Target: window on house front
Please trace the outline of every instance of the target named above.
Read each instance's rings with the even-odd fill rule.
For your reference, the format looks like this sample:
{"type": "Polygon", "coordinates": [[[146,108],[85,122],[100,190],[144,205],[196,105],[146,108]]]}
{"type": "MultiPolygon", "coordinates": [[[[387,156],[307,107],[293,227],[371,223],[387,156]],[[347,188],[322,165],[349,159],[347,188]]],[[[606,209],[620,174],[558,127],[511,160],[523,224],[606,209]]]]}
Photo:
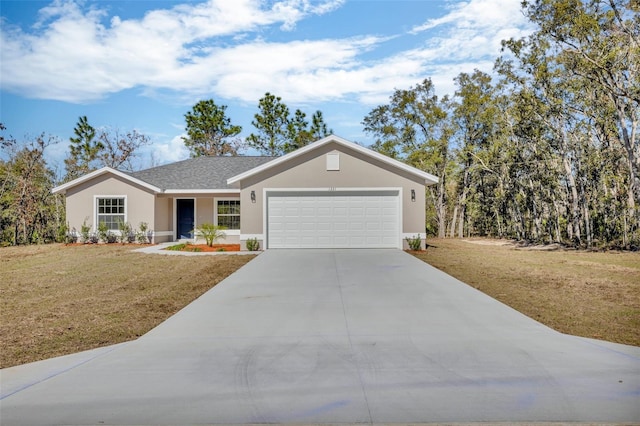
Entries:
{"type": "Polygon", "coordinates": [[[116,198],[97,198],[97,224],[105,223],[108,230],[118,230],[120,222],[125,222],[125,197],[118,197],[116,198]]]}
{"type": "Polygon", "coordinates": [[[227,229],[234,230],[240,230],[240,200],[217,200],[217,222],[218,226],[223,226],[227,229]]]}

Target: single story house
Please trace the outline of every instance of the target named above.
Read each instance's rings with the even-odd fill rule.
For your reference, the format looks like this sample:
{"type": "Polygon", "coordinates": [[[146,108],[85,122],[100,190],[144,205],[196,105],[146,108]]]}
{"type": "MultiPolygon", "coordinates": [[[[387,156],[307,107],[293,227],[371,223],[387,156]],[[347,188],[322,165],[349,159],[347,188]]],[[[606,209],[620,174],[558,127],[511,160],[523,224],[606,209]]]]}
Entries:
{"type": "Polygon", "coordinates": [[[156,243],[194,238],[193,230],[203,223],[212,223],[227,227],[225,243],[240,243],[244,250],[248,239],[256,238],[263,249],[288,248],[406,248],[405,237],[425,236],[425,186],[438,183],[435,176],[339,137],[331,135],[281,157],[199,157],[135,172],[127,172],[105,167],[57,187],[52,192],[65,195],[67,222],[78,231],[84,223],[95,230],[98,222],[105,222],[109,228],[117,232],[119,221],[127,222],[136,228],[141,221],[147,223],[156,243]]]}

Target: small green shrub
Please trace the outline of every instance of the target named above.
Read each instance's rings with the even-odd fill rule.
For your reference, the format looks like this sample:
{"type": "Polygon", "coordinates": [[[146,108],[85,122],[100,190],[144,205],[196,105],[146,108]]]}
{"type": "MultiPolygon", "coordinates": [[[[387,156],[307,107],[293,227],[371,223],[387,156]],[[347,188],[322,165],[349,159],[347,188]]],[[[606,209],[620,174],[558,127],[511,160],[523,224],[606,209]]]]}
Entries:
{"type": "Polygon", "coordinates": [[[247,240],[246,241],[246,247],[248,251],[258,251],[260,248],[260,243],[259,243],[257,238],[252,238],[247,240]]]}
{"type": "Polygon", "coordinates": [[[86,221],[84,221],[81,227],[80,236],[81,234],[82,242],[86,244],[92,242],[90,233],[91,229],[86,223],[86,221]]]}
{"type": "Polygon", "coordinates": [[[222,247],[220,248],[218,248],[217,251],[220,252],[226,252],[226,249],[222,247]]]}
{"type": "Polygon", "coordinates": [[[135,241],[135,234],[133,230],[131,225],[127,222],[119,221],[118,225],[120,233],[118,239],[120,243],[130,243],[135,241]]]}
{"type": "Polygon", "coordinates": [[[217,239],[223,239],[227,237],[224,231],[225,227],[219,226],[209,223],[203,223],[198,227],[194,230],[199,234],[205,239],[207,246],[211,247],[217,239]]]}
{"type": "Polygon", "coordinates": [[[148,224],[145,222],[140,222],[139,226],[139,230],[136,234],[136,238],[140,244],[146,244],[151,242],[151,232],[148,228],[148,224]]]}
{"type": "Polygon", "coordinates": [[[109,231],[109,230],[105,222],[99,222],[97,230],[98,238],[104,242],[107,242],[107,238],[109,231]]]}
{"type": "Polygon", "coordinates": [[[421,250],[422,243],[420,235],[416,235],[410,238],[409,237],[405,238],[409,247],[409,249],[413,251],[417,251],[421,250]]]}
{"type": "Polygon", "coordinates": [[[178,243],[180,244],[173,245],[166,248],[165,249],[165,250],[176,251],[197,252],[202,252],[202,248],[193,246],[191,244],[187,243],[178,243]]]}

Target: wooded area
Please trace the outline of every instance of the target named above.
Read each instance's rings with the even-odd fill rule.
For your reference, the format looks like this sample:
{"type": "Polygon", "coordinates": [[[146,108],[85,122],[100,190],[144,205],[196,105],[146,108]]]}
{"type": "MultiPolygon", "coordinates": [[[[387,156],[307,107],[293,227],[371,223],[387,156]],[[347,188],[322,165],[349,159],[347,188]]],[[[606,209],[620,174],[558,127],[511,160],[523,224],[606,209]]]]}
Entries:
{"type": "Polygon", "coordinates": [[[438,176],[441,183],[429,189],[428,232],[440,237],[485,236],[542,242],[556,242],[579,247],[610,247],[632,249],[640,248],[640,146],[637,133],[640,114],[640,13],[639,3],[620,0],[541,0],[523,2],[523,11],[538,29],[526,39],[503,41],[503,56],[496,60],[496,78],[478,71],[471,74],[462,73],[455,79],[457,87],[454,97],[438,98],[430,78],[407,90],[396,90],[387,104],[375,108],[364,120],[365,131],[376,137],[375,149],[438,176]]]}
{"type": "MultiPolygon", "coordinates": [[[[457,91],[451,96],[438,97],[429,77],[407,89],[396,89],[388,103],[375,108],[363,119],[364,131],[375,138],[373,149],[440,177],[439,184],[428,189],[426,233],[441,237],[486,236],[530,241],[538,243],[555,242],[575,247],[640,249],[640,144],[637,127],[640,116],[640,4],[635,0],[536,0],[523,2],[523,12],[537,29],[527,38],[503,41],[503,55],[496,60],[494,76],[479,71],[455,77],[457,91]]],[[[63,201],[49,192],[57,180],[43,153],[52,140],[43,136],[22,142],[2,136],[0,143],[5,154],[0,157],[0,245],[61,241],[65,234],[63,201]]],[[[267,92],[252,123],[256,130],[243,143],[268,155],[282,155],[330,133],[319,110],[309,123],[300,109],[292,117],[282,99],[267,92]]],[[[130,168],[132,155],[150,140],[136,132],[98,131],[89,125],[86,117],[79,118],[65,164],[64,182],[101,166],[130,168]]],[[[225,108],[211,100],[198,102],[185,116],[187,137],[183,138],[192,155],[236,155],[243,144],[238,135],[242,129],[225,116],[225,108]]]]}

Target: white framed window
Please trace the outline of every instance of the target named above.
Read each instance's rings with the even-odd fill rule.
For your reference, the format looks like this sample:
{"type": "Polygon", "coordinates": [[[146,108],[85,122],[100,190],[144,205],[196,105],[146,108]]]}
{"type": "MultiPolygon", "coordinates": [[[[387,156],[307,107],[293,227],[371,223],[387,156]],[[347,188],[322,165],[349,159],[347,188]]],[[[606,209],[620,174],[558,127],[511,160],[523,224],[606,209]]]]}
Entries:
{"type": "Polygon", "coordinates": [[[97,196],[95,200],[96,204],[96,228],[101,223],[105,223],[108,230],[117,231],[119,230],[119,224],[126,222],[126,197],[122,196],[97,196]]]}
{"type": "Polygon", "coordinates": [[[219,226],[223,226],[229,230],[240,230],[240,199],[216,199],[215,205],[215,209],[217,224],[219,226]]]}

